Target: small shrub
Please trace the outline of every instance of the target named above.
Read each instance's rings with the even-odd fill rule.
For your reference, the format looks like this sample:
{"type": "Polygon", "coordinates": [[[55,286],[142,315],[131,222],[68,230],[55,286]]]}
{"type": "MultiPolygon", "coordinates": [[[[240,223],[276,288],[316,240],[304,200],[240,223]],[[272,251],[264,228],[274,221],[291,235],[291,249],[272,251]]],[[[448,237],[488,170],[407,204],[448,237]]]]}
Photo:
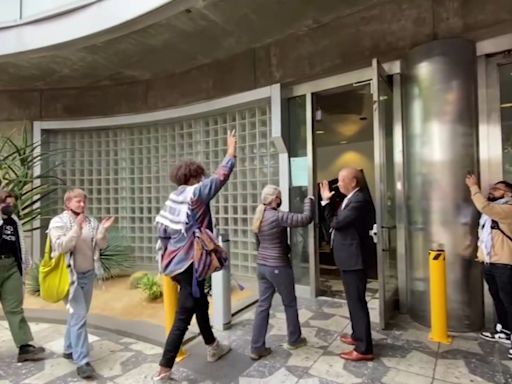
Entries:
{"type": "Polygon", "coordinates": [[[132,274],[129,279],[129,287],[130,289],[134,289],[139,288],[140,283],[141,281],[145,276],[150,274],[149,272],[145,271],[139,271],[132,274]]]}
{"type": "Polygon", "coordinates": [[[158,276],[151,275],[147,273],[140,281],[139,286],[142,290],[146,294],[148,299],[152,301],[158,299],[162,297],[162,287],[158,276]]]}
{"type": "Polygon", "coordinates": [[[111,229],[108,234],[108,239],[107,248],[100,250],[100,258],[101,264],[105,273],[103,277],[104,280],[127,275],[131,272],[135,264],[135,260],[133,256],[133,248],[130,244],[126,235],[117,229],[111,229]]]}

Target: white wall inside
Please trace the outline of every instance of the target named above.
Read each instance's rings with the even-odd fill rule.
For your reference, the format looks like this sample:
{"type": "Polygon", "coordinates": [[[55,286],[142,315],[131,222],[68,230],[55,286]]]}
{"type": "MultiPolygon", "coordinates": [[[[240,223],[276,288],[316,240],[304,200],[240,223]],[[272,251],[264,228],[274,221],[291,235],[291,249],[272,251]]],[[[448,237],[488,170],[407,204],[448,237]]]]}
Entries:
{"type": "Polygon", "coordinates": [[[365,174],[372,197],[375,196],[374,148],[374,141],[366,141],[364,142],[351,143],[339,145],[316,148],[316,170],[317,182],[324,180],[329,180],[337,177],[339,170],[345,167],[352,167],[364,169],[365,174]]]}

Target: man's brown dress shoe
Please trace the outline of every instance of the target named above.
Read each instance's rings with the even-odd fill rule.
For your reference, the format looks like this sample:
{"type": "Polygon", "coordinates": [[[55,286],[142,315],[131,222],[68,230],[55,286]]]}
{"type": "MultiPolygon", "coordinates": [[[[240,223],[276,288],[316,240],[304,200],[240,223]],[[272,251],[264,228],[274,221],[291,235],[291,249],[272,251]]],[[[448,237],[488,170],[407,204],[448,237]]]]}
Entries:
{"type": "Polygon", "coordinates": [[[339,338],[341,342],[346,343],[344,344],[355,346],[356,344],[356,342],[350,335],[346,334],[341,334],[339,338]]]}
{"type": "Polygon", "coordinates": [[[361,354],[357,352],[354,350],[350,351],[340,353],[340,358],[351,361],[372,361],[374,358],[373,354],[361,354]]]}

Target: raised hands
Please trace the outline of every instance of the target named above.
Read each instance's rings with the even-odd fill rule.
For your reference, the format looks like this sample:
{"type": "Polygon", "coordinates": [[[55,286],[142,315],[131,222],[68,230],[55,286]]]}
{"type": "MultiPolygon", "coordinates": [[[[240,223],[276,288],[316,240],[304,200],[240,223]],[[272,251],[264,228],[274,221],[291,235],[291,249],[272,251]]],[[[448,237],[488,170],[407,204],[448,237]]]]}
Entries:
{"type": "Polygon", "coordinates": [[[335,191],[330,191],[329,186],[329,184],[327,180],[323,180],[320,184],[319,182],[320,192],[321,196],[323,201],[329,201],[332,196],[333,196],[334,192],[335,191]]]}
{"type": "Polygon", "coordinates": [[[236,155],[236,146],[237,142],[236,133],[235,129],[230,131],[228,131],[227,140],[227,155],[233,157],[237,156],[236,155]]]}
{"type": "Polygon", "coordinates": [[[467,174],[465,180],[467,186],[470,187],[474,186],[478,186],[478,181],[477,177],[473,174],[467,174]]]}
{"type": "Polygon", "coordinates": [[[102,220],[100,225],[106,230],[113,224],[115,220],[115,216],[107,216],[102,220]]]}

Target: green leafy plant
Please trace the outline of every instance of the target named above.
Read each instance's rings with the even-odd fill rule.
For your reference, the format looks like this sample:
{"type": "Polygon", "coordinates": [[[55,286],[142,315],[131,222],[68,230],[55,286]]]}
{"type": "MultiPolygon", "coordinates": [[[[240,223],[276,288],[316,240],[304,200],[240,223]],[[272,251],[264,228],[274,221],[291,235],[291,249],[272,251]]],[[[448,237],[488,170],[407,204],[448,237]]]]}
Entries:
{"type": "Polygon", "coordinates": [[[28,273],[28,278],[26,282],[27,289],[28,293],[29,293],[35,296],[39,296],[40,295],[39,274],[39,263],[34,263],[28,273]]]}
{"type": "Polygon", "coordinates": [[[150,274],[149,272],[145,271],[137,271],[132,274],[129,279],[129,287],[130,289],[134,289],[139,288],[140,282],[146,275],[150,274]]]}
{"type": "Polygon", "coordinates": [[[147,274],[140,280],[139,286],[146,295],[149,300],[156,300],[162,297],[162,287],[158,276],[147,274]]]}
{"type": "Polygon", "coordinates": [[[20,141],[14,140],[10,137],[0,137],[0,188],[12,191],[17,197],[17,214],[26,230],[32,231],[40,228],[33,228],[31,224],[34,220],[39,218],[42,214],[48,208],[44,202],[46,197],[55,193],[58,189],[65,184],[63,180],[52,174],[53,168],[49,167],[45,170],[35,173],[34,168],[36,164],[43,164],[65,150],[60,150],[49,152],[45,152],[41,150],[41,146],[39,142],[32,142],[28,134],[28,127],[24,126],[22,136],[20,141]]]}
{"type": "Polygon", "coordinates": [[[111,229],[108,234],[108,242],[107,247],[100,252],[100,259],[104,272],[103,280],[104,280],[116,277],[129,275],[135,266],[135,260],[133,256],[133,248],[129,243],[125,235],[120,232],[119,230],[111,229]]]}

